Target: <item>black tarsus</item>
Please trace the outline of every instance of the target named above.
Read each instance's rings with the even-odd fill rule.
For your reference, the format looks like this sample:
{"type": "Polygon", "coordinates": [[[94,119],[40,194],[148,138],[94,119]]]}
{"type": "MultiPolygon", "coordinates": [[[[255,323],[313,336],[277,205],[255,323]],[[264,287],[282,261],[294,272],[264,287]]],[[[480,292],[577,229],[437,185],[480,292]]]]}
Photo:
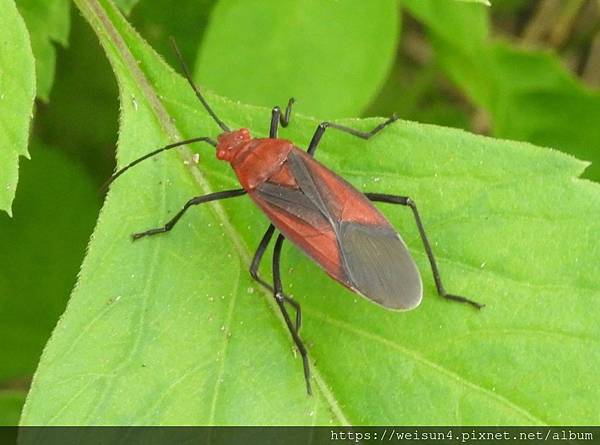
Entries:
{"type": "Polygon", "coordinates": [[[294,97],[290,98],[286,107],[285,113],[282,116],[280,106],[275,106],[272,110],[272,114],[270,126],[269,137],[273,139],[277,138],[278,132],[278,124],[285,128],[289,123],[291,115],[292,107],[295,102],[294,97]]]}
{"type": "Polygon", "coordinates": [[[188,82],[194,91],[197,97],[211,116],[220,127],[223,131],[227,132],[231,131],[227,125],[217,117],[216,113],[213,111],[193,81],[188,68],[178,47],[174,38],[175,37],[170,36],[170,40],[173,47],[178,60],[181,66],[185,76],[188,82]]]}
{"type": "Polygon", "coordinates": [[[443,297],[450,300],[469,304],[478,309],[482,309],[485,305],[474,301],[464,297],[447,293],[443,285],[437,264],[416,205],[410,197],[376,193],[364,193],[369,200],[374,201],[401,205],[410,207],[412,211],[427,255],[429,260],[437,290],[438,294],[443,297]]]}
{"type": "MultiPolygon", "coordinates": [[[[274,294],[275,299],[279,307],[291,335],[302,358],[307,391],[310,396],[312,393],[310,378],[310,367],[308,359],[308,354],[303,342],[293,324],[285,306],[285,301],[287,301],[283,293],[280,272],[280,257],[282,245],[285,238],[282,234],[279,234],[276,240],[273,255],[273,272],[274,294]]],[[[299,313],[300,306],[296,303],[296,307],[299,313]]]]}
{"type": "Polygon", "coordinates": [[[149,236],[170,231],[184,214],[188,208],[192,206],[213,201],[240,196],[248,193],[243,189],[235,189],[233,190],[229,190],[212,193],[206,195],[195,197],[189,200],[176,215],[163,226],[132,234],[132,238],[134,241],[145,236],[149,236]]]}
{"type": "Polygon", "coordinates": [[[368,140],[389,125],[399,119],[395,114],[388,119],[371,130],[367,132],[357,130],[341,125],[329,122],[322,122],[317,128],[309,144],[307,151],[308,154],[313,155],[324,133],[327,128],[333,128],[338,130],[363,139],[368,140]]]}

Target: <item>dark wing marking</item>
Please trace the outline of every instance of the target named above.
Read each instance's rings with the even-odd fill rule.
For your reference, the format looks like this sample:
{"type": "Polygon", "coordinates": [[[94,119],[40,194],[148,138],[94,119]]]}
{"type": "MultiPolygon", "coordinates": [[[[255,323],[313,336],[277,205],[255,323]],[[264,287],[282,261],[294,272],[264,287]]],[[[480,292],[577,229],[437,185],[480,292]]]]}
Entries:
{"type": "Polygon", "coordinates": [[[265,182],[256,189],[260,197],[269,203],[280,208],[302,220],[314,227],[321,227],[328,222],[326,218],[315,204],[300,190],[271,183],[265,182]]]}
{"type": "Polygon", "coordinates": [[[291,151],[288,155],[287,163],[298,185],[304,194],[320,211],[328,220],[333,223],[332,214],[328,206],[315,182],[315,180],[301,156],[291,151]]]}
{"type": "Polygon", "coordinates": [[[419,272],[404,243],[392,228],[375,225],[366,225],[354,222],[343,221],[340,225],[338,240],[347,275],[358,292],[386,308],[407,310],[415,307],[420,303],[422,296],[422,284],[419,272]]]}

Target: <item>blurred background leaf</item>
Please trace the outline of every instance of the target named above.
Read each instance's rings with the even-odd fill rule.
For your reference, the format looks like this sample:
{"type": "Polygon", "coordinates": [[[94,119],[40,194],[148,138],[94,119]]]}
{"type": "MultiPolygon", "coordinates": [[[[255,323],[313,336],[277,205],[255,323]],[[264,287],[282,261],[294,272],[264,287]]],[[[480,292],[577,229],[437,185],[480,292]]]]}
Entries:
{"type": "Polygon", "coordinates": [[[84,168],[99,189],[101,185],[112,172],[114,164],[114,151],[117,138],[118,124],[118,91],[114,76],[93,32],[77,10],[73,13],[71,42],[69,48],[59,48],[56,78],[49,103],[38,103],[34,125],[34,132],[38,138],[54,150],[59,150],[77,165],[84,168]]]}
{"type": "Polygon", "coordinates": [[[0,389],[0,426],[6,426],[17,425],[20,417],[21,409],[26,397],[26,391],[6,390],[0,389]]]}
{"type": "MultiPolygon", "coordinates": [[[[115,0],[114,3],[126,14],[130,14],[131,10],[135,7],[134,6],[138,4],[140,0],[115,0]]],[[[148,2],[148,1],[144,3],[152,3],[152,1],[148,2]]],[[[176,8],[171,8],[174,9],[178,9],[176,8]]]]}
{"type": "Polygon", "coordinates": [[[27,145],[35,91],[35,82],[34,61],[29,38],[26,27],[15,5],[13,0],[0,0],[0,28],[2,32],[2,38],[0,42],[0,214],[4,211],[11,215],[11,205],[15,195],[18,179],[18,165],[20,156],[28,157],[27,145]]]}
{"type": "Polygon", "coordinates": [[[399,25],[399,16],[396,0],[381,0],[373,3],[360,0],[347,0],[342,3],[330,0],[312,0],[300,2],[273,0],[236,0],[216,3],[196,63],[195,78],[199,83],[216,92],[243,102],[271,107],[278,104],[284,106],[292,95],[298,100],[297,109],[302,113],[326,117],[355,116],[372,100],[387,76],[394,57],[399,25]]]}
{"type": "Polygon", "coordinates": [[[15,392],[26,392],[43,347],[63,310],[73,286],[100,204],[99,187],[110,174],[114,163],[114,147],[117,129],[118,107],[116,82],[94,34],[78,12],[73,15],[72,44],[69,48],[58,48],[56,77],[51,102],[38,102],[33,128],[32,159],[23,165],[23,180],[16,197],[14,219],[0,216],[0,320],[6,328],[0,333],[0,357],[11,357],[11,360],[0,360],[0,391],[9,392],[0,412],[0,419],[15,419],[11,413],[24,396],[16,397],[15,392]],[[58,218],[56,227],[50,222],[56,213],[58,218]]]}
{"type": "Polygon", "coordinates": [[[483,4],[487,6],[491,6],[491,4],[490,0],[457,0],[460,1],[468,3],[479,3],[483,4]]]}
{"type": "Polygon", "coordinates": [[[16,0],[17,6],[26,23],[30,35],[32,48],[36,63],[37,97],[45,102],[49,101],[49,95],[54,81],[56,60],[56,50],[54,44],[58,43],[67,46],[70,24],[70,0],[16,0]]]}
{"type": "Polygon", "coordinates": [[[197,54],[200,43],[204,37],[211,12],[217,2],[216,0],[179,0],[175,9],[171,0],[153,0],[151,1],[142,1],[133,11],[129,19],[144,37],[161,56],[173,66],[178,67],[179,63],[175,56],[169,37],[174,37],[188,65],[192,67],[197,54]]]}
{"type": "MultiPolygon", "coordinates": [[[[526,27],[522,37],[516,42],[490,37],[489,10],[473,5],[430,0],[402,0],[401,4],[426,27],[436,59],[436,64],[479,109],[474,115],[472,129],[504,138],[529,141],[540,145],[551,146],[593,162],[584,177],[600,180],[600,126],[594,124],[600,120],[600,93],[587,87],[567,70],[554,51],[534,49],[526,27]]],[[[561,2],[556,11],[556,20],[544,22],[545,26],[551,26],[555,46],[560,47],[564,42],[558,41],[557,32],[572,33],[573,22],[564,23],[586,14],[598,16],[598,6],[590,12],[593,3],[578,2],[561,2]]],[[[591,33],[600,29],[597,20],[584,26],[582,32],[591,33]]],[[[538,2],[541,9],[551,2],[538,2]]]]}
{"type": "MultiPolygon", "coordinates": [[[[0,357],[5,357],[0,362],[0,392],[12,390],[26,390],[43,348],[65,306],[83,256],[86,243],[93,226],[99,203],[95,187],[83,169],[56,150],[35,142],[31,146],[32,160],[24,163],[18,192],[15,201],[13,218],[0,214],[0,302],[0,357]]],[[[8,397],[0,406],[13,406],[21,398],[8,397]]],[[[0,419],[7,413],[0,412],[0,419]]]]}

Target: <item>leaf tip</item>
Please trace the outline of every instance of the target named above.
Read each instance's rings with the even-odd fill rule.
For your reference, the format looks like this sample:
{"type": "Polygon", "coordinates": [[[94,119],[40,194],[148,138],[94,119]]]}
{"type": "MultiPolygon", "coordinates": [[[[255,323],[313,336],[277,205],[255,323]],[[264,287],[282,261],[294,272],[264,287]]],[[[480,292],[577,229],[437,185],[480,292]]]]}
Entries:
{"type": "Polygon", "coordinates": [[[12,205],[10,204],[6,207],[1,207],[0,210],[2,210],[12,219],[13,216],[12,211],[12,205]]]}

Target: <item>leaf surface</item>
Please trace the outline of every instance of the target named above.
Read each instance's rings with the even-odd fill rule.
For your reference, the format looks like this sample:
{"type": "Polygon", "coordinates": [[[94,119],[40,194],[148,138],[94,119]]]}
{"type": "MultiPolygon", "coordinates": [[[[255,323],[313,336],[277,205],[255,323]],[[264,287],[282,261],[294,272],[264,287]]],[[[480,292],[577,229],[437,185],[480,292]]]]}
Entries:
{"type": "MultiPolygon", "coordinates": [[[[44,353],[23,413],[22,424],[350,424],[363,425],[386,424],[596,424],[600,419],[597,407],[600,391],[593,370],[600,366],[598,313],[599,231],[600,191],[598,185],[577,178],[586,164],[562,153],[522,143],[480,137],[456,130],[401,121],[367,143],[329,129],[316,156],[363,191],[409,195],[418,203],[448,290],[488,304],[482,312],[438,298],[411,214],[406,209],[380,206],[403,235],[423,275],[425,298],[419,309],[405,313],[387,312],[333,282],[291,245],[284,246],[283,284],[303,307],[303,337],[310,351],[315,396],[305,395],[301,364],[272,298],[251,280],[247,271],[252,255],[268,222],[245,196],[191,210],[170,234],[131,243],[128,234],[163,224],[191,196],[238,187],[230,168],[215,160],[212,146],[193,147],[201,156],[199,168],[189,164],[190,150],[166,154],[132,169],[111,186],[71,300],[44,353]]],[[[79,7],[98,34],[119,80],[122,113],[118,158],[120,166],[166,143],[191,136],[216,135],[218,128],[199,105],[189,87],[140,39],[108,1],[76,0],[79,7]]],[[[208,94],[207,99],[231,128],[248,127],[257,136],[266,136],[270,109],[247,106],[208,94]]],[[[296,116],[282,135],[306,147],[319,120],[296,116]]],[[[380,119],[342,121],[356,128],[368,129],[380,119]]],[[[270,277],[267,257],[261,273],[270,277]]]]}

